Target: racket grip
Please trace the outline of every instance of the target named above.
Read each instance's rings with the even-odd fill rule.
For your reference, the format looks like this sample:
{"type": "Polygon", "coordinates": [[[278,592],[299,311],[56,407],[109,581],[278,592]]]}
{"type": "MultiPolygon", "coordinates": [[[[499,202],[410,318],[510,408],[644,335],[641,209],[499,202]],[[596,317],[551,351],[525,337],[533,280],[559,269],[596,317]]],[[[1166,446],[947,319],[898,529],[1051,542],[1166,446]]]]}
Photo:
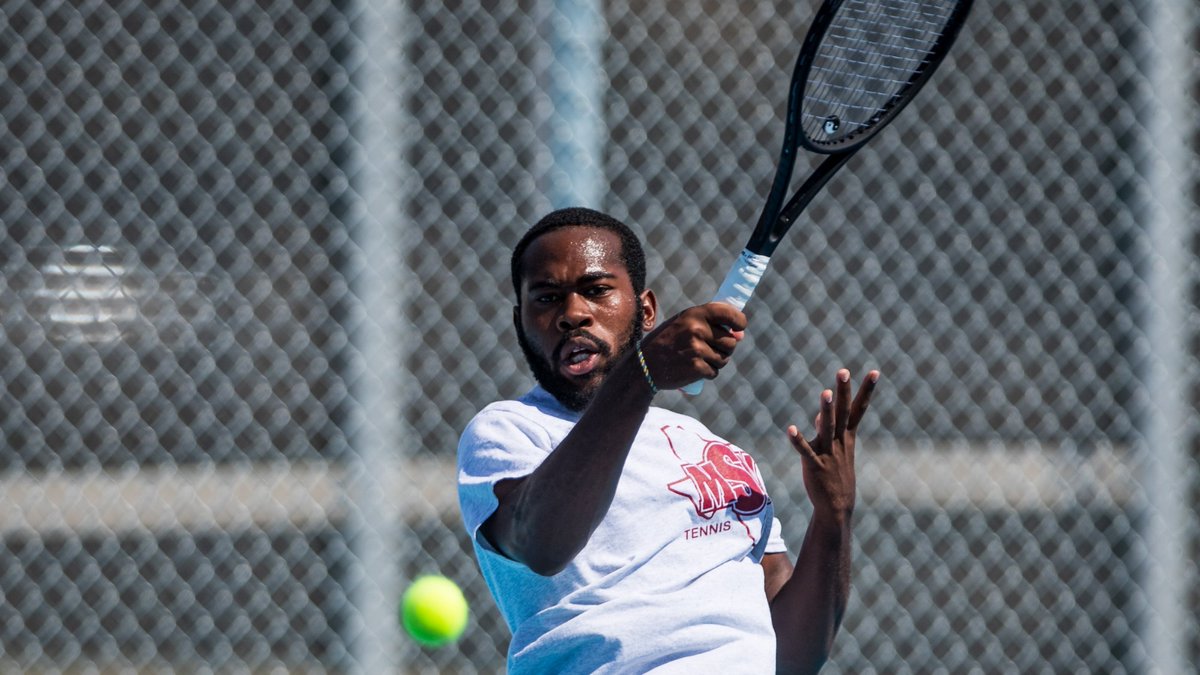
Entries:
{"type": "MultiPolygon", "coordinates": [[[[748,250],[743,250],[718,290],[714,298],[714,302],[723,302],[733,306],[739,310],[743,310],[766,270],[770,257],[765,255],[756,254],[748,250]]],[[[681,387],[684,393],[694,396],[702,392],[704,383],[702,379],[681,387]]]]}

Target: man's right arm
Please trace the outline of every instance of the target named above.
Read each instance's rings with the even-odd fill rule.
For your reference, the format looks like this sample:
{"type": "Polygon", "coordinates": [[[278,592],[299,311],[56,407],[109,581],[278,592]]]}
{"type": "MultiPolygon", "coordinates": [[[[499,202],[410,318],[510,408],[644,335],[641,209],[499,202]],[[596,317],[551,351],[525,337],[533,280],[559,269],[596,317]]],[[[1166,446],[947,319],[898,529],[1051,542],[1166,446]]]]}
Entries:
{"type": "Polygon", "coordinates": [[[641,372],[635,356],[626,355],[610,373],[592,403],[576,425],[555,450],[528,476],[500,481],[494,488],[500,506],[482,525],[481,532],[501,553],[542,575],[552,575],[562,570],[582,549],[608,510],[630,448],[652,399],[652,393],[641,372]]]}
{"type": "MultiPolygon", "coordinates": [[[[501,553],[542,575],[553,575],[565,568],[586,545],[610,507],[628,454],[654,396],[634,352],[621,355],[574,428],[532,473],[520,478],[502,480],[493,488],[500,505],[481,527],[481,533],[501,553]]],[[[709,304],[683,312],[653,331],[643,342],[643,350],[656,385],[663,389],[678,388],[703,377],[710,378],[727,362],[745,325],[744,315],[730,307],[709,304]]]]}

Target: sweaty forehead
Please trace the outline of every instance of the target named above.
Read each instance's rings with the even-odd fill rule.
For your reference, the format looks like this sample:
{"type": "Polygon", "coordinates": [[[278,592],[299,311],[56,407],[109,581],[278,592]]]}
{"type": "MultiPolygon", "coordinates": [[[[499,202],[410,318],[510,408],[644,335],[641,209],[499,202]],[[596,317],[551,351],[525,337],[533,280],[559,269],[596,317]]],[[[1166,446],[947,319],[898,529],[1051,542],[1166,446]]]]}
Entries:
{"type": "Polygon", "coordinates": [[[621,242],[616,233],[601,229],[579,226],[570,226],[545,233],[533,240],[522,256],[522,268],[526,283],[545,280],[569,282],[584,276],[603,274],[627,275],[627,271],[621,259],[621,242]]]}

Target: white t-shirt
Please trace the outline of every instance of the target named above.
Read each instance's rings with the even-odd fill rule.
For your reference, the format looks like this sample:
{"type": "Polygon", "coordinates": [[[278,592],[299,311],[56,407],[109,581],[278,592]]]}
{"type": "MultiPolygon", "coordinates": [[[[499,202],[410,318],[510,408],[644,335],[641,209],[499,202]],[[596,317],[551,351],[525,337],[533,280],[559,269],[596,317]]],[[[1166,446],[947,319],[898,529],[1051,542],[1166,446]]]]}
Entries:
{"type": "Polygon", "coordinates": [[[509,673],[619,673],[774,672],[776,647],[760,564],[763,554],[787,551],[760,473],[750,455],[716,436],[697,420],[652,406],[632,446],[610,509],[585,547],[561,573],[545,578],[498,553],[478,530],[499,504],[492,489],[499,480],[529,475],[568,433],[579,418],[539,387],[519,400],[490,404],[473,419],[461,437],[458,452],[459,499],[466,528],[472,538],[481,570],[512,633],[508,662],[509,673]]]}

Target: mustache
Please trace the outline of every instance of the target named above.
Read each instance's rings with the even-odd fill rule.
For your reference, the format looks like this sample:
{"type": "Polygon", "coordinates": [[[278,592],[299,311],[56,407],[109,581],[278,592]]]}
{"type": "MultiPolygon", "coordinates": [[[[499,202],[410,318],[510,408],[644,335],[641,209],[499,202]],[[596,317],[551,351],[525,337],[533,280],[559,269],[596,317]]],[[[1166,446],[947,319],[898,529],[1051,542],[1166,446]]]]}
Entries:
{"type": "Polygon", "coordinates": [[[611,356],[612,352],[612,347],[602,340],[594,335],[583,329],[576,329],[564,335],[557,344],[553,351],[553,357],[556,362],[562,360],[562,353],[569,342],[581,340],[589,342],[594,348],[596,352],[605,357],[611,356]]]}

